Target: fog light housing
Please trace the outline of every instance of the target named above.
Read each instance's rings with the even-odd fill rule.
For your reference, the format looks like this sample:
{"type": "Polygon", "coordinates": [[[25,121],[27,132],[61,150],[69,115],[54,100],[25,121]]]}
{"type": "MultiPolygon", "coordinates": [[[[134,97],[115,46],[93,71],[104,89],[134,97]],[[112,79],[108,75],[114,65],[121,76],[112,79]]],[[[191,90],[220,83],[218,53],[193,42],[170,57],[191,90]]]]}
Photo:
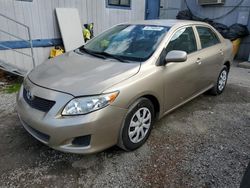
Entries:
{"type": "Polygon", "coordinates": [[[83,136],[75,137],[72,141],[72,145],[79,147],[85,147],[90,145],[91,135],[85,135],[87,136],[83,136]]]}

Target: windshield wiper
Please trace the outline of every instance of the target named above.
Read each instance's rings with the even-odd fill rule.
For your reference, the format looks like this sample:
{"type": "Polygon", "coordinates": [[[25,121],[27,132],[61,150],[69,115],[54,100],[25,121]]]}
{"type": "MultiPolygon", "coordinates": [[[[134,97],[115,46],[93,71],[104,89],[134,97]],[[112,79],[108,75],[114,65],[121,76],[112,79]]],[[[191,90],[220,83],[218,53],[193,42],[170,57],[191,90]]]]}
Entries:
{"type": "Polygon", "coordinates": [[[89,50],[85,48],[83,47],[85,46],[83,46],[79,48],[80,51],[84,51],[84,52],[93,56],[98,57],[104,59],[106,59],[106,57],[100,54],[93,51],[89,50]]]}
{"type": "Polygon", "coordinates": [[[116,55],[111,54],[104,51],[102,52],[96,52],[96,54],[98,54],[108,57],[115,59],[121,62],[127,62],[127,61],[116,55]]]}
{"type": "Polygon", "coordinates": [[[104,52],[98,52],[89,50],[85,48],[83,47],[85,46],[83,46],[78,49],[81,51],[83,51],[91,55],[105,59],[106,59],[106,57],[112,58],[117,60],[121,62],[127,62],[127,61],[123,59],[116,55],[110,54],[106,52],[102,51],[104,52]]]}

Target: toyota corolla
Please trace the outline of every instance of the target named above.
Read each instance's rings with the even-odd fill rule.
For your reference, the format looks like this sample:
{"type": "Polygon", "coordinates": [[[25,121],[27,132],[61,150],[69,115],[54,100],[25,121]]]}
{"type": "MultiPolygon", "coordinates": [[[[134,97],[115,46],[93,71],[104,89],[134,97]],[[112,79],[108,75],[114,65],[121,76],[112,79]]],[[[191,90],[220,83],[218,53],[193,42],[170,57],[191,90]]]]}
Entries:
{"type": "Polygon", "coordinates": [[[205,23],[199,22],[176,20],[152,20],[121,24],[117,25],[97,36],[80,48],[47,61],[33,69],[25,78],[17,98],[17,111],[23,127],[34,137],[43,143],[55,149],[66,152],[87,154],[101,151],[112,146],[116,145],[128,151],[133,150],[143,145],[149,136],[154,122],[173,110],[201,94],[208,91],[214,95],[221,94],[226,85],[232,59],[232,47],[231,42],[225,39],[211,26],[205,23]]]}

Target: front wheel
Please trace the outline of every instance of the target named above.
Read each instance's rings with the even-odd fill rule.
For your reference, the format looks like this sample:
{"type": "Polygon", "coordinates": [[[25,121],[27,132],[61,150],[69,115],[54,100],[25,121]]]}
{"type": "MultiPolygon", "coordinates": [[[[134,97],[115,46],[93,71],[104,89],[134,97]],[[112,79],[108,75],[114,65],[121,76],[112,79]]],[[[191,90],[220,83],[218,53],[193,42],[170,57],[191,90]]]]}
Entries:
{"type": "Polygon", "coordinates": [[[229,70],[227,66],[224,65],[222,70],[221,71],[217,80],[217,82],[214,87],[210,90],[210,93],[214,95],[218,95],[222,93],[224,90],[226,86],[228,77],[229,70]]]}
{"type": "Polygon", "coordinates": [[[137,149],[145,143],[151,131],[154,118],[154,107],[151,101],[145,98],[140,98],[130,107],[125,119],[121,132],[118,145],[123,149],[129,151],[137,149]]]}

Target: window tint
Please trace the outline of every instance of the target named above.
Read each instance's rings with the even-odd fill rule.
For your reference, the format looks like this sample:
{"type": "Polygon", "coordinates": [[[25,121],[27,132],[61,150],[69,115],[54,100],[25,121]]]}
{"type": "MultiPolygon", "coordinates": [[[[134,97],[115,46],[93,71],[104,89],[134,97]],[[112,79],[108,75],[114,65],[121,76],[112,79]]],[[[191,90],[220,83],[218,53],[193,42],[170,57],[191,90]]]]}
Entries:
{"type": "Polygon", "coordinates": [[[118,6],[119,8],[119,6],[124,7],[130,7],[131,5],[131,4],[130,0],[108,0],[108,5],[114,6],[118,6]]]}
{"type": "Polygon", "coordinates": [[[219,43],[219,40],[217,36],[210,28],[204,27],[197,27],[197,29],[200,39],[202,48],[204,48],[212,46],[219,43]]]}
{"type": "Polygon", "coordinates": [[[184,51],[188,53],[191,53],[197,50],[197,46],[195,36],[192,28],[191,27],[187,27],[177,31],[174,35],[171,40],[167,46],[166,50],[166,54],[170,51],[175,50],[179,50],[184,51]]]}

